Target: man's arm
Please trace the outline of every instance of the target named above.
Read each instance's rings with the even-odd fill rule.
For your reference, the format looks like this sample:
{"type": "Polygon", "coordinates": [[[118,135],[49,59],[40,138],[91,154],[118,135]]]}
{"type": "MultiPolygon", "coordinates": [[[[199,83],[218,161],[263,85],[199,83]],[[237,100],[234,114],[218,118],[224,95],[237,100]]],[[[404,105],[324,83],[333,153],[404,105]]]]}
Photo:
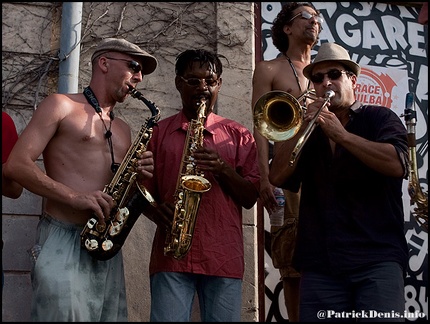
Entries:
{"type": "MultiPolygon", "coordinates": [[[[254,126],[254,130],[253,134],[257,145],[258,153],[258,161],[260,173],[260,198],[263,205],[267,210],[270,213],[277,208],[277,203],[273,192],[275,187],[269,182],[269,142],[254,126]]],[[[253,77],[252,100],[252,115],[254,112],[255,104],[262,95],[272,90],[272,75],[270,65],[268,62],[262,61],[257,64],[254,73],[253,77]]]]}
{"type": "Polygon", "coordinates": [[[37,166],[35,162],[42,153],[49,142],[57,130],[60,118],[58,110],[50,107],[58,107],[62,104],[58,101],[58,96],[49,96],[42,102],[34,113],[29,123],[22,133],[14,147],[4,170],[5,176],[16,181],[32,192],[44,197],[47,197],[58,200],[64,199],[70,194],[63,185],[50,178],[37,166]]]}
{"type": "Polygon", "coordinates": [[[331,112],[325,109],[321,113],[318,119],[318,123],[330,140],[342,146],[370,168],[384,175],[392,177],[403,177],[405,174],[405,169],[394,146],[389,143],[385,143],[370,141],[357,135],[351,133],[346,130],[334,113],[331,112]]]}
{"type": "Polygon", "coordinates": [[[18,183],[6,177],[3,172],[5,164],[2,164],[2,195],[5,196],[9,198],[16,199],[20,197],[23,191],[23,187],[18,183]]]}

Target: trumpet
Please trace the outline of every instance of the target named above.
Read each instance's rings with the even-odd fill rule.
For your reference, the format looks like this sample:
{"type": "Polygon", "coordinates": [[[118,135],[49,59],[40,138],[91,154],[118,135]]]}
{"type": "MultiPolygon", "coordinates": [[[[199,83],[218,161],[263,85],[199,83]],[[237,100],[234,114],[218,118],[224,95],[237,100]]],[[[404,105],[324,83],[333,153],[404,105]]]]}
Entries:
{"type": "MultiPolygon", "coordinates": [[[[317,100],[314,90],[307,90],[296,98],[289,93],[282,91],[270,91],[260,97],[254,106],[253,115],[254,125],[261,135],[268,139],[277,142],[291,139],[297,134],[300,129],[303,122],[306,106],[300,102],[305,103],[306,99],[317,100]]],[[[315,123],[320,113],[327,104],[331,98],[335,95],[334,91],[330,90],[325,93],[325,100],[323,104],[319,109],[314,117],[309,123],[306,129],[293,150],[290,158],[289,165],[293,166],[303,146],[314,129],[316,125],[315,123]]]]}

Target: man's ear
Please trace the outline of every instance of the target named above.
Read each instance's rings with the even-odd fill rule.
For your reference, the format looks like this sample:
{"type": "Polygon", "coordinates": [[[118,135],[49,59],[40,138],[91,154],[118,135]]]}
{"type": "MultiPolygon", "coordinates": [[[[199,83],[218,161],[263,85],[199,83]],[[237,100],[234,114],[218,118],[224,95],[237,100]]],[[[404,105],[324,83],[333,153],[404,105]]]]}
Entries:
{"type": "Polygon", "coordinates": [[[283,27],[283,32],[287,35],[291,34],[290,33],[290,26],[286,25],[283,27]]]}
{"type": "Polygon", "coordinates": [[[101,57],[96,58],[97,62],[98,65],[103,72],[107,72],[108,68],[107,64],[107,59],[105,57],[101,56],[101,57]]]}
{"type": "Polygon", "coordinates": [[[180,91],[180,82],[182,81],[180,77],[181,76],[176,75],[175,80],[175,85],[177,90],[180,91]]]}
{"type": "Polygon", "coordinates": [[[356,75],[352,73],[352,75],[350,76],[352,83],[352,88],[355,89],[356,89],[357,85],[357,79],[358,79],[356,75]]]}

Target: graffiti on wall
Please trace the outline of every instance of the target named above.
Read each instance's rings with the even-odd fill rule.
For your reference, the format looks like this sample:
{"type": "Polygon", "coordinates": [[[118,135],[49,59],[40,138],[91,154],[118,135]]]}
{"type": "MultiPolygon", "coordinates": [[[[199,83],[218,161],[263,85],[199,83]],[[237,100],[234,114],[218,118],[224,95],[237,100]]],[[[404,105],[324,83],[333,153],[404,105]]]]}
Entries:
{"type": "MultiPolygon", "coordinates": [[[[366,2],[313,2],[314,6],[319,10],[324,19],[323,27],[318,44],[312,49],[312,58],[315,56],[322,42],[336,42],[348,50],[352,59],[361,65],[362,72],[358,80],[357,99],[366,104],[376,104],[388,107],[402,117],[405,111],[405,99],[407,93],[412,92],[415,96],[414,106],[417,113],[417,122],[415,130],[416,144],[416,158],[419,181],[423,192],[428,192],[428,48],[427,40],[428,36],[427,27],[417,23],[418,13],[416,8],[390,4],[366,2]]],[[[407,179],[403,186],[403,198],[405,217],[405,234],[410,251],[409,261],[405,283],[406,311],[410,313],[424,313],[426,317],[408,319],[414,321],[428,320],[428,235],[416,221],[413,215],[415,205],[411,206],[407,179]]],[[[265,277],[266,321],[286,321],[288,317],[283,298],[282,283],[279,279],[279,271],[273,267],[270,257],[270,246],[268,242],[270,227],[267,214],[265,214],[265,277]]],[[[270,28],[284,2],[261,2],[261,36],[263,59],[268,60],[275,58],[279,53],[272,43],[270,28]]]]}

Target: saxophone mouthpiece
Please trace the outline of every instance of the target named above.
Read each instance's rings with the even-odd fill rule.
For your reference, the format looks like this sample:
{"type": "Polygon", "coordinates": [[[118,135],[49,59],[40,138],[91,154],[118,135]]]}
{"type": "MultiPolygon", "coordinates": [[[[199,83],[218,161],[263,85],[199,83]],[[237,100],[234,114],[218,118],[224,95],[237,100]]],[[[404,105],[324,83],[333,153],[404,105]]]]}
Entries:
{"type": "Polygon", "coordinates": [[[133,86],[129,85],[128,85],[127,86],[129,90],[129,93],[132,93],[134,89],[135,90],[136,90],[133,86]]]}
{"type": "Polygon", "coordinates": [[[144,100],[142,93],[137,90],[137,89],[130,85],[127,85],[129,90],[129,94],[134,98],[136,98],[140,100],[144,100]]]}
{"type": "Polygon", "coordinates": [[[405,109],[411,109],[413,105],[414,101],[414,93],[410,92],[406,94],[405,105],[405,109]]]}
{"type": "Polygon", "coordinates": [[[199,106],[204,103],[206,103],[207,100],[206,99],[204,96],[202,96],[199,98],[199,102],[195,105],[199,106]]]}

